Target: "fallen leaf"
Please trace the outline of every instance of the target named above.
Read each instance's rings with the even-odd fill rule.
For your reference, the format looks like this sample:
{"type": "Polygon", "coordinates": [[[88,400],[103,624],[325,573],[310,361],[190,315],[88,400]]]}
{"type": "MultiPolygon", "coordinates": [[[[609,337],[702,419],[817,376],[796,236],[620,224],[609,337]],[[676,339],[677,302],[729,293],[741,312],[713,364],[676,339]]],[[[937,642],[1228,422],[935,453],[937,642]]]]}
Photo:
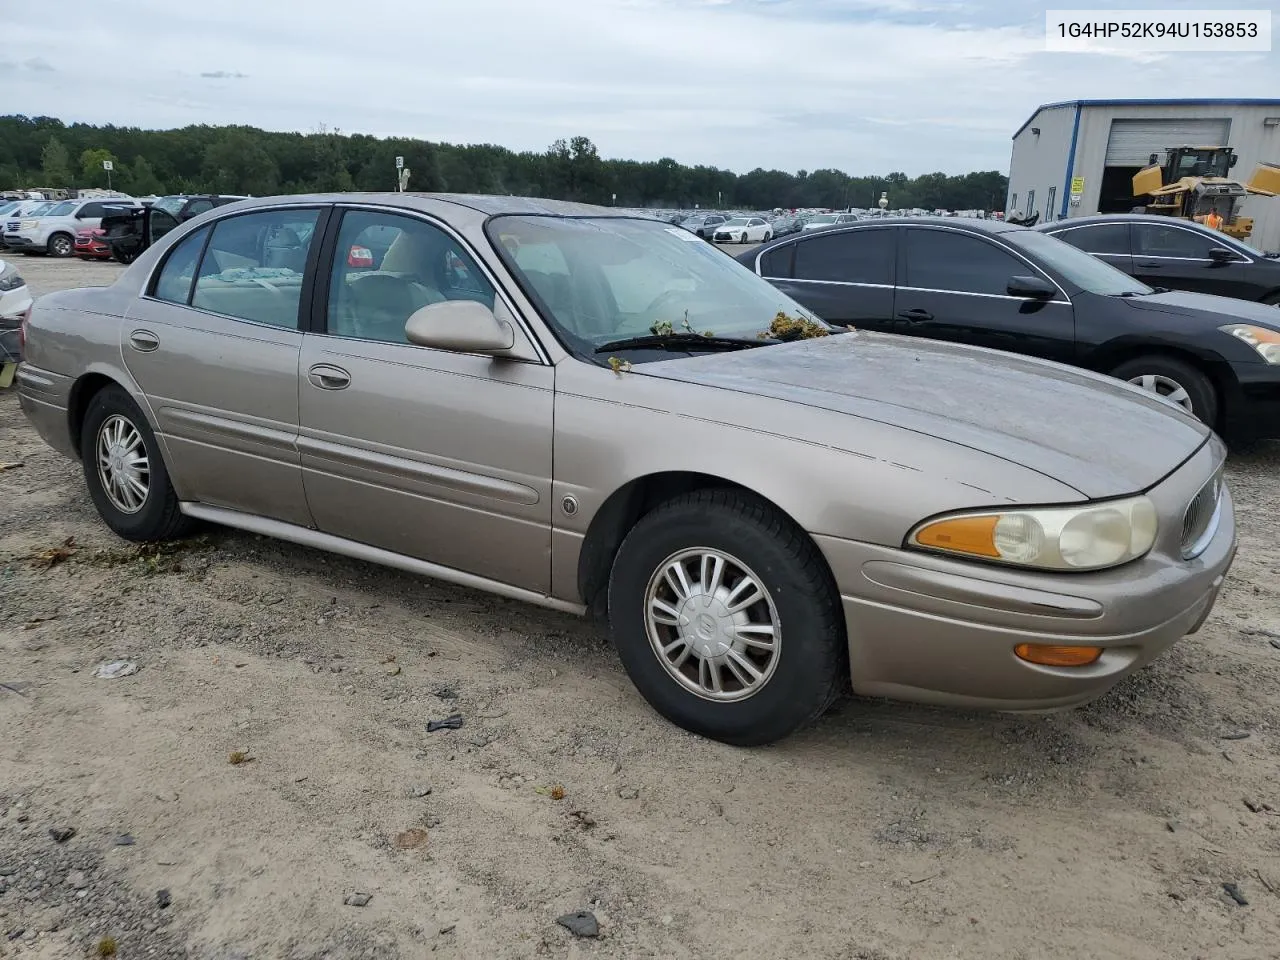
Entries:
{"type": "Polygon", "coordinates": [[[426,845],[428,841],[428,834],[426,830],[419,828],[411,828],[398,834],[395,838],[395,846],[400,849],[415,849],[426,845]]]}
{"type": "Polygon", "coordinates": [[[25,463],[21,462],[13,462],[11,463],[0,463],[0,472],[4,472],[10,470],[17,469],[25,466],[25,463]]]}

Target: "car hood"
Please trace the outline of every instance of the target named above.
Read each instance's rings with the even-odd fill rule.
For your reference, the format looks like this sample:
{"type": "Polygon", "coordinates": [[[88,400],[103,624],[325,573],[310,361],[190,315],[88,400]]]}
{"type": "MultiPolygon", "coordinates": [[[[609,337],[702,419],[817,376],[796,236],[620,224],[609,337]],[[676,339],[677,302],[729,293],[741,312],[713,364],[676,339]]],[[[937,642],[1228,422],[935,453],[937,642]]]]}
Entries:
{"type": "Polygon", "coordinates": [[[763,396],[885,424],[948,441],[1032,469],[1093,499],[1127,495],[1149,489],[1187,460],[1209,438],[1209,429],[1171,403],[1116,380],[1066,366],[991,350],[860,331],[802,342],[651,363],[637,369],[648,375],[763,396]]]}
{"type": "Polygon", "coordinates": [[[1170,291],[1147,296],[1121,298],[1136,309],[1190,316],[1211,315],[1222,318],[1222,322],[1241,321],[1257,324],[1280,331],[1280,308],[1247,300],[1183,291],[1170,291]]]}

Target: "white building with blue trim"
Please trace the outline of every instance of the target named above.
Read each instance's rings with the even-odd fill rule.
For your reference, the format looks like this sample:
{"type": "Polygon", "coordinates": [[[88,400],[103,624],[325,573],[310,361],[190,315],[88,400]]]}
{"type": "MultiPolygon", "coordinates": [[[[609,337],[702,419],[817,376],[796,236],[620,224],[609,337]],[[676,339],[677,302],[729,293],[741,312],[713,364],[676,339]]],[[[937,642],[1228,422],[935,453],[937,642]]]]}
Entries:
{"type": "MultiPolygon", "coordinates": [[[[1131,177],[1156,153],[1161,163],[1168,147],[1229,145],[1240,158],[1233,174],[1242,181],[1248,180],[1259,161],[1280,164],[1280,99],[1200,99],[1156,100],[1116,99],[1067,101],[1042,105],[1013,135],[1007,214],[1040,214],[1039,222],[1100,213],[1125,213],[1144,202],[1132,196],[1131,177]]],[[[1252,196],[1244,200],[1242,213],[1255,219],[1252,245],[1268,250],[1280,249],[1280,198],[1252,196]]]]}

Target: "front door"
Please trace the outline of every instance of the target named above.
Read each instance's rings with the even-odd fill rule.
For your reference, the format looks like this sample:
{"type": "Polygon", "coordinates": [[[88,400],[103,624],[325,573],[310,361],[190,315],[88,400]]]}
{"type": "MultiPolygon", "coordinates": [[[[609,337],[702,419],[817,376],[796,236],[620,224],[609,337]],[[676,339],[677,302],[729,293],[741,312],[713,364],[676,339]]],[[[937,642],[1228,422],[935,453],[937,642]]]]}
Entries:
{"type": "Polygon", "coordinates": [[[812,310],[823,320],[836,325],[888,332],[894,330],[893,293],[895,262],[895,229],[890,227],[874,227],[835,232],[811,233],[761,259],[761,274],[798,302],[812,310]]]}
{"type": "Polygon", "coordinates": [[[446,299],[474,299],[503,313],[508,309],[463,243],[427,218],[355,208],[344,210],[317,294],[313,325],[302,346],[299,444],[307,498],[319,529],[327,533],[530,590],[547,592],[550,585],[552,444],[554,368],[539,361],[519,329],[516,342],[529,346],[527,361],[424,348],[405,341],[405,322],[416,309],[446,299]]]}
{"type": "Polygon", "coordinates": [[[1071,304],[1061,292],[1049,300],[1035,300],[1008,294],[1009,280],[1015,276],[1047,277],[1031,264],[987,238],[953,228],[910,226],[901,228],[904,235],[900,256],[899,283],[895,292],[895,314],[900,332],[910,335],[986,347],[1068,363],[1076,360],[1074,318],[1071,304]]]}
{"type": "Polygon", "coordinates": [[[1134,275],[1148,285],[1223,296],[1256,299],[1257,295],[1249,281],[1243,258],[1225,262],[1214,261],[1209,251],[1217,246],[1229,249],[1225,242],[1219,243],[1212,234],[1173,223],[1165,224],[1144,222],[1132,225],[1134,275]]]}
{"type": "Polygon", "coordinates": [[[138,300],[121,325],[122,358],[150,406],[174,485],[182,498],[302,525],[310,525],[296,446],[298,427],[298,362],[303,337],[299,321],[301,295],[310,265],[309,255],[323,207],[293,207],[231,216],[187,235],[169,252],[144,296],[138,300]]]}

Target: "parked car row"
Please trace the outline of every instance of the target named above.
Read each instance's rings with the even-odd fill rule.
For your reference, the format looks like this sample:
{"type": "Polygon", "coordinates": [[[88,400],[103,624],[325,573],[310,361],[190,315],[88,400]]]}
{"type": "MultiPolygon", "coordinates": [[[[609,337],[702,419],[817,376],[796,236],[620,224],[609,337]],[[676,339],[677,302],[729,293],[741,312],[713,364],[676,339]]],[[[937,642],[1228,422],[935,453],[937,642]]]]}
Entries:
{"type": "MultiPolygon", "coordinates": [[[[1154,287],[1045,232],[989,220],[885,218],[777,242],[740,254],[743,264],[830,323],[921,338],[987,347],[1077,366],[1125,380],[1177,404],[1233,441],[1280,437],[1280,310],[1244,300],[1154,287]]],[[[1125,223],[1139,235],[1146,220],[1125,223]]]]}
{"type": "Polygon", "coordinates": [[[1278,382],[1265,307],[1187,294],[1161,294],[1070,245],[1038,232],[975,222],[872,221],[787,236],[744,256],[751,270],[669,223],[584,205],[517,197],[349,196],[269,197],[230,205],[170,229],[108,287],[63,291],[38,299],[25,322],[25,361],[17,371],[21,408],[47,443],[77,460],[102,520],[121,537],[145,542],[184,535],[197,522],[219,523],[606,620],[633,683],[659,713],[690,731],[738,745],[776,741],[817,718],[842,690],[935,703],[1020,711],[1066,708],[1093,699],[1206,621],[1233,558],[1237,539],[1223,446],[1203,421],[1211,404],[1236,417],[1278,382]],[[1190,408],[1139,388],[1178,342],[1221,357],[1190,408]]]}
{"type": "Polygon", "coordinates": [[[140,206],[140,202],[132,198],[122,197],[107,199],[92,197],[65,200],[42,206],[24,214],[14,211],[4,215],[2,239],[6,249],[16,252],[40,254],[63,258],[72,256],[76,251],[76,237],[80,230],[96,228],[109,210],[140,206]]]}

